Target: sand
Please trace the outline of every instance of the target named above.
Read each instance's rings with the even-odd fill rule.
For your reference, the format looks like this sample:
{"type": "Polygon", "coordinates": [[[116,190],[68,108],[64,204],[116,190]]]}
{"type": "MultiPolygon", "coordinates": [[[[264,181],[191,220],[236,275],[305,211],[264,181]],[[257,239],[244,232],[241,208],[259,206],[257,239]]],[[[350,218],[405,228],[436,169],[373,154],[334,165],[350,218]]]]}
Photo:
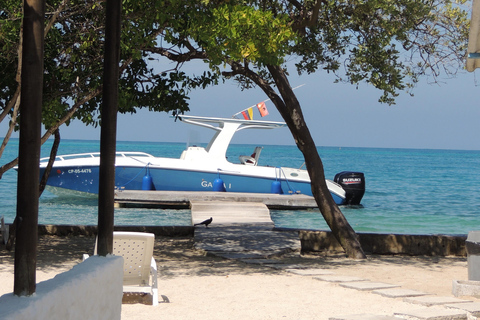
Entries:
{"type": "MultiPolygon", "coordinates": [[[[155,253],[159,274],[159,294],[167,296],[171,303],[160,303],[155,307],[140,304],[122,305],[122,319],[327,319],[344,315],[359,314],[389,315],[420,308],[443,309],[442,305],[427,307],[405,302],[402,298],[388,298],[371,292],[345,288],[338,283],[319,280],[315,276],[295,274],[284,269],[209,256],[193,248],[193,238],[170,238],[156,237],[155,253]]],[[[452,297],[452,280],[467,280],[467,258],[457,257],[368,256],[367,260],[349,260],[340,255],[311,254],[301,255],[295,252],[274,259],[278,266],[289,264],[311,269],[325,269],[337,276],[353,276],[374,281],[397,285],[402,288],[420,291],[434,295],[452,297]]],[[[83,252],[92,254],[94,238],[86,237],[64,237],[42,236],[39,241],[37,269],[37,282],[49,279],[81,262],[83,252]]],[[[13,291],[13,253],[1,249],[0,254],[0,295],[13,291]]],[[[479,301],[472,297],[461,297],[470,301],[479,301]]]]}

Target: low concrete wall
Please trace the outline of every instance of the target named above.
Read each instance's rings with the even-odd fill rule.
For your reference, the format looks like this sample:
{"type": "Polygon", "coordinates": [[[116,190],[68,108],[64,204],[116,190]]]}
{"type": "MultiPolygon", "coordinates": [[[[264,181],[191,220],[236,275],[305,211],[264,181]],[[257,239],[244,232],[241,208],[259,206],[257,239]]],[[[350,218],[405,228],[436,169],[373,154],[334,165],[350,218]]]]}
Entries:
{"type": "MultiPolygon", "coordinates": [[[[467,236],[460,235],[458,236],[436,235],[412,235],[390,234],[374,234],[358,233],[359,239],[363,249],[366,253],[377,254],[394,254],[417,255],[442,256],[466,256],[465,243],[467,236]]],[[[337,241],[329,231],[309,231],[303,230],[299,232],[302,248],[302,252],[322,251],[339,252],[343,252],[343,250],[337,241]]]]}
{"type": "MultiPolygon", "coordinates": [[[[465,245],[466,235],[448,236],[450,235],[414,235],[392,234],[376,234],[358,233],[362,247],[366,253],[377,254],[433,255],[438,256],[467,256],[465,245]]],[[[329,231],[303,230],[298,230],[301,242],[302,252],[320,251],[343,252],[343,250],[336,240],[329,231]]],[[[194,226],[116,226],[115,231],[132,231],[153,233],[157,236],[163,236],[174,237],[179,236],[194,237],[194,226]]],[[[39,225],[39,235],[76,236],[80,235],[93,236],[97,235],[97,226],[55,225],[39,225]]],[[[273,228],[279,231],[292,231],[295,229],[283,228],[273,228]]]]}
{"type": "Polygon", "coordinates": [[[12,293],[1,296],[0,301],[1,310],[0,319],[11,320],[29,320],[33,319],[40,320],[60,319],[65,320],[120,319],[123,290],[123,258],[119,256],[111,256],[105,257],[93,256],[75,266],[70,270],[58,275],[54,278],[37,284],[35,294],[28,297],[18,297],[12,293]]]}
{"type": "MultiPolygon", "coordinates": [[[[194,232],[194,226],[115,226],[114,231],[146,232],[155,234],[157,236],[169,236],[173,237],[178,236],[193,236],[194,232]]],[[[85,235],[86,236],[97,236],[97,226],[91,225],[38,225],[38,231],[39,235],[73,236],[85,235]]]]}

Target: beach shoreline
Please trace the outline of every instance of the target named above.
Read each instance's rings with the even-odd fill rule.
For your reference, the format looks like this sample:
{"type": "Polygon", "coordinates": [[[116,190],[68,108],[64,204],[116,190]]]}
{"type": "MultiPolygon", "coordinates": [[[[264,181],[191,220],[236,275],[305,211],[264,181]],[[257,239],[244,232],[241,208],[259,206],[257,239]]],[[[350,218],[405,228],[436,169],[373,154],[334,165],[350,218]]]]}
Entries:
{"type": "MultiPolygon", "coordinates": [[[[159,294],[167,296],[171,303],[161,303],[156,307],[135,304],[122,306],[122,319],[145,319],[161,317],[165,319],[280,319],[323,319],[350,314],[361,314],[392,315],[399,312],[426,307],[408,303],[398,298],[386,298],[376,294],[342,287],[339,283],[319,280],[312,276],[296,274],[285,270],[285,266],[327,270],[336,275],[355,277],[373,281],[398,285],[402,288],[424,292],[431,295],[452,297],[452,280],[468,280],[467,257],[387,255],[370,255],[364,260],[346,259],[343,254],[308,253],[292,252],[272,259],[273,264],[267,265],[211,256],[194,248],[193,238],[188,236],[174,237],[156,236],[154,254],[159,274],[159,294]]],[[[81,262],[83,253],[93,254],[94,236],[68,236],[64,237],[44,235],[39,237],[37,267],[37,282],[49,279],[81,262]]],[[[3,247],[0,253],[0,295],[13,292],[14,252],[8,252],[3,247]]],[[[480,301],[472,297],[460,297],[469,301],[480,301]]],[[[429,310],[444,307],[434,306],[429,310]]]]}

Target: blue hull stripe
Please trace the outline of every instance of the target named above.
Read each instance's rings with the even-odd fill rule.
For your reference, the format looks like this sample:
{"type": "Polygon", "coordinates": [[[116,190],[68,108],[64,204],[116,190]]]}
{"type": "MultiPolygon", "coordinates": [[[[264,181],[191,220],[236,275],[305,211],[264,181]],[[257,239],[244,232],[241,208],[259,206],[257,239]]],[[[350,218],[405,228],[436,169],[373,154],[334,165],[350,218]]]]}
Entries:
{"type": "MultiPolygon", "coordinates": [[[[149,170],[155,190],[182,191],[213,191],[213,181],[218,178],[218,173],[201,172],[169,169],[162,169],[149,167],[149,170]]],[[[53,187],[68,189],[89,193],[98,194],[98,184],[99,170],[98,166],[87,167],[56,168],[52,168],[47,184],[53,187]]],[[[273,179],[237,175],[225,173],[221,173],[219,177],[223,180],[226,192],[263,193],[271,193],[273,179]]],[[[146,168],[116,167],[116,173],[115,186],[120,189],[131,190],[142,190],[143,179],[146,173],[146,168]]],[[[300,194],[312,195],[310,183],[281,180],[281,189],[284,194],[299,192],[300,194]]],[[[344,200],[339,196],[332,193],[334,200],[337,204],[342,204],[344,200]]],[[[44,169],[41,169],[41,176],[44,169]]]]}

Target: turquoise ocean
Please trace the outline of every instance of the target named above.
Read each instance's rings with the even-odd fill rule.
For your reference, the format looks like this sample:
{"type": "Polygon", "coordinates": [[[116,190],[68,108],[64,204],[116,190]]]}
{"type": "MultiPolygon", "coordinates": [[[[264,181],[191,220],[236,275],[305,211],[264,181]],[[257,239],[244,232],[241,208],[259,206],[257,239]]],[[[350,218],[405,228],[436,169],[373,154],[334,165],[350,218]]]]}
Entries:
{"type": "MultiPolygon", "coordinates": [[[[327,147],[317,147],[324,164],[326,177],[332,180],[336,173],[343,171],[357,171],[364,172],[366,179],[366,192],[362,201],[363,207],[342,207],[342,211],[356,232],[377,233],[425,234],[466,234],[472,230],[480,230],[480,151],[439,150],[327,147]]],[[[97,200],[81,198],[60,198],[46,191],[40,198],[39,224],[56,224],[97,225],[97,200]]],[[[115,210],[115,225],[190,226],[190,210],[120,208],[115,210]]],[[[317,209],[295,211],[271,211],[276,227],[302,229],[328,230],[327,226],[317,209]]],[[[299,168],[303,163],[303,157],[295,146],[265,145],[258,164],[299,168]]],[[[187,145],[183,143],[131,142],[117,142],[117,151],[141,151],[157,156],[178,158],[187,145]]],[[[4,216],[7,223],[11,223],[16,213],[16,171],[10,169],[0,180],[0,216],[4,216]]],[[[62,140],[58,154],[93,152],[99,152],[99,141],[71,140],[62,140]]],[[[229,146],[227,157],[232,162],[238,162],[238,156],[250,154],[256,145],[236,145],[229,146]]],[[[18,151],[18,139],[12,139],[0,160],[1,165],[15,158],[18,151]]],[[[50,144],[46,144],[42,149],[42,157],[48,157],[50,150],[50,144]]]]}

